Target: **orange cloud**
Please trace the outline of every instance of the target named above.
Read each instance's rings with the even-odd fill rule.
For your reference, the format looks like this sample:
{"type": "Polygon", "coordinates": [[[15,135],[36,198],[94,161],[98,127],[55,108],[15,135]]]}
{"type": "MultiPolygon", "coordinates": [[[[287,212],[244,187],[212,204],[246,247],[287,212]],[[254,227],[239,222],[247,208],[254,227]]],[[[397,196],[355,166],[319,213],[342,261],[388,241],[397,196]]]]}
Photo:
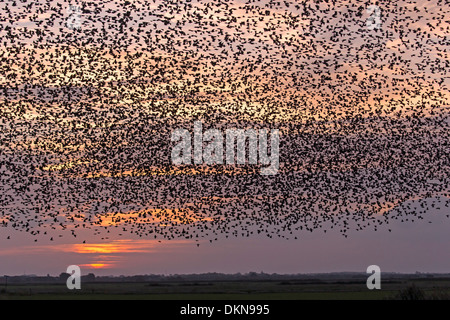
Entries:
{"type": "Polygon", "coordinates": [[[110,268],[114,266],[113,264],[101,263],[93,263],[89,264],[81,264],[80,267],[84,267],[88,269],[106,269],[110,268]]]}
{"type": "Polygon", "coordinates": [[[126,240],[118,240],[111,243],[89,244],[74,244],[67,247],[64,251],[70,251],[78,253],[98,253],[102,254],[117,253],[143,252],[148,251],[155,246],[150,243],[142,243],[130,242],[126,240]]]}
{"type": "MultiPolygon", "coordinates": [[[[57,251],[71,252],[85,254],[102,254],[98,257],[107,257],[111,254],[130,253],[134,253],[149,252],[154,251],[159,243],[157,240],[142,240],[122,239],[120,240],[114,240],[108,243],[80,244],[69,244],[61,245],[56,248],[57,251]]],[[[186,243],[186,240],[175,240],[170,242],[171,245],[176,244],[186,243]]]]}

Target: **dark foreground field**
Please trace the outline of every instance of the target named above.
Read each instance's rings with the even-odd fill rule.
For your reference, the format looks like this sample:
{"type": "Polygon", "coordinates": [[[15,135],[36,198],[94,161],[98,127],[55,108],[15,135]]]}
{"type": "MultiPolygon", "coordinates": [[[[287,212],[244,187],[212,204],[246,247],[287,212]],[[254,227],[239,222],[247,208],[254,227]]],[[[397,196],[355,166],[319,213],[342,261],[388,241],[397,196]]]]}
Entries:
{"type": "Polygon", "coordinates": [[[450,299],[450,278],[433,278],[431,279],[393,279],[382,282],[381,290],[368,290],[364,281],[308,281],[300,280],[278,281],[172,281],[139,283],[121,282],[100,283],[96,282],[82,284],[81,290],[68,290],[64,284],[13,284],[0,288],[0,300],[32,299],[110,299],[165,300],[304,300],[311,299],[352,300],[405,299],[450,299]]]}

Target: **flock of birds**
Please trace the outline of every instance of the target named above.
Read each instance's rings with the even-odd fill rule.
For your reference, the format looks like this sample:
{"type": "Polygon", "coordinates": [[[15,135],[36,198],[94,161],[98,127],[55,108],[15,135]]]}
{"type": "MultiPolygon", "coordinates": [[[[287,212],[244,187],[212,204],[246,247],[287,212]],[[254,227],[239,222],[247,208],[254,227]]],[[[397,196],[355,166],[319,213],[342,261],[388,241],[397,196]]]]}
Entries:
{"type": "MultiPolygon", "coordinates": [[[[349,229],[377,228],[395,219],[403,221],[425,219],[429,210],[440,210],[449,217],[450,142],[449,127],[450,8],[442,1],[379,1],[381,27],[369,30],[366,26],[368,1],[365,5],[342,0],[317,1],[193,0],[136,1],[106,0],[93,2],[0,0],[0,226],[31,233],[36,241],[69,235],[76,237],[88,229],[101,238],[124,235],[161,239],[217,240],[222,237],[264,235],[289,239],[302,238],[302,232],[336,229],[346,236],[349,229]],[[181,128],[192,130],[195,120],[202,121],[204,129],[269,128],[280,130],[280,167],[277,175],[261,176],[258,165],[196,165],[174,166],[171,162],[171,131],[181,128]],[[79,28],[69,28],[66,22],[78,13],[79,28]],[[79,5],[80,10],[67,12],[67,7],[79,5]]],[[[1,230],[0,237],[9,239],[10,235],[1,230]]],[[[92,240],[92,236],[78,239],[83,242],[92,240]]]]}

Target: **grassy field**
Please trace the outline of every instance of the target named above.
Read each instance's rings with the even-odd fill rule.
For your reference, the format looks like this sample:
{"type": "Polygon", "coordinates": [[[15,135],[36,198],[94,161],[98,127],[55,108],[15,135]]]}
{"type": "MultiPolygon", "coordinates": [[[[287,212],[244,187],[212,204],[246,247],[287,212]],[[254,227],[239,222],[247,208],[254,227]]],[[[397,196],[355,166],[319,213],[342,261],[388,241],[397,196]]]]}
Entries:
{"type": "Polygon", "coordinates": [[[205,282],[201,281],[193,282],[174,282],[176,281],[145,283],[83,283],[81,290],[68,290],[64,284],[21,284],[9,285],[0,289],[0,300],[45,299],[55,300],[60,299],[82,299],[95,300],[106,299],[163,300],[296,300],[361,300],[368,300],[391,299],[401,291],[414,285],[416,289],[430,297],[450,297],[450,279],[432,279],[428,280],[418,279],[419,280],[396,281],[383,282],[381,290],[368,290],[364,282],[331,282],[309,283],[293,281],[237,281],[205,282]]]}

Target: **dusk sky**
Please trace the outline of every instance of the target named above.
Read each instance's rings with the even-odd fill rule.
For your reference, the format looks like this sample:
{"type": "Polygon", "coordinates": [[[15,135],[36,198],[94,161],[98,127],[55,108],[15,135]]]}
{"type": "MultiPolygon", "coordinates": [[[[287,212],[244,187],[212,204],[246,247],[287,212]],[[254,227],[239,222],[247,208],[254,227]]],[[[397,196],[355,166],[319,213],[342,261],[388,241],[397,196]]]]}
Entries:
{"type": "MultiPolygon", "coordinates": [[[[221,272],[311,273],[350,271],[365,272],[368,265],[379,265],[382,271],[405,272],[450,272],[450,189],[450,143],[449,90],[450,8],[441,1],[380,1],[376,2],[324,1],[95,1],[0,2],[0,275],[61,274],[70,265],[80,265],[83,274],[116,275],[221,272]],[[214,144],[231,129],[249,130],[279,132],[279,153],[269,138],[267,153],[280,164],[272,175],[262,175],[261,140],[258,140],[258,164],[195,163],[195,122],[201,122],[203,132],[215,132],[214,144]],[[187,130],[192,137],[192,164],[176,164],[171,157],[175,143],[171,137],[175,130],[187,130]]],[[[201,160],[206,161],[207,138],[203,138],[201,160]]]]}
{"type": "Polygon", "coordinates": [[[190,241],[163,241],[123,238],[95,241],[88,245],[83,245],[71,239],[59,241],[56,245],[47,240],[34,243],[32,237],[19,232],[10,232],[13,242],[2,241],[0,248],[2,259],[2,270],[4,274],[19,275],[23,274],[54,275],[64,272],[68,265],[73,264],[81,265],[82,274],[92,272],[97,275],[165,274],[214,272],[235,273],[257,272],[276,273],[306,273],[352,271],[365,272],[368,266],[374,264],[379,265],[382,271],[405,272],[448,272],[450,265],[448,250],[450,222],[439,213],[429,213],[429,220],[405,223],[398,222],[391,224],[392,233],[386,230],[354,232],[347,238],[335,232],[303,233],[298,240],[272,239],[265,237],[237,238],[222,240],[212,243],[205,241],[198,247],[190,241]]]}

